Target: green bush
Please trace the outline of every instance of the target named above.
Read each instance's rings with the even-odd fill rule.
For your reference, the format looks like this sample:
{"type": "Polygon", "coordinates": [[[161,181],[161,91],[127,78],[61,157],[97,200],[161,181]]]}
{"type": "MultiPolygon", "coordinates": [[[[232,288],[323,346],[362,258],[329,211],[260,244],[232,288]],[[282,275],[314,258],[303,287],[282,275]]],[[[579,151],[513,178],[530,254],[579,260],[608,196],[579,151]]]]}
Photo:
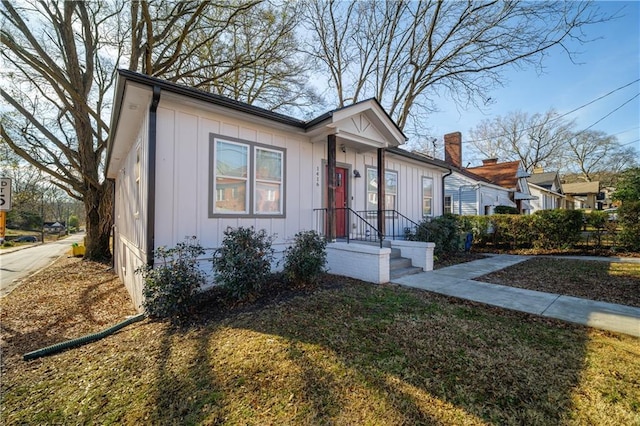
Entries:
{"type": "Polygon", "coordinates": [[[183,319],[188,316],[191,307],[196,293],[205,280],[203,272],[197,268],[197,258],[205,252],[194,236],[170,249],[161,246],[156,250],[155,258],[161,260],[153,268],[146,265],[135,270],[135,272],[142,275],[144,282],[143,294],[144,298],[143,305],[147,314],[152,317],[162,318],[183,319]]]}
{"type": "Polygon", "coordinates": [[[435,242],[434,255],[439,256],[443,254],[452,253],[461,251],[463,244],[463,238],[461,233],[462,229],[458,220],[458,216],[450,214],[444,214],[443,216],[432,218],[428,218],[419,223],[415,233],[411,238],[412,241],[435,242]]]}
{"type": "Polygon", "coordinates": [[[500,205],[495,207],[494,212],[496,214],[505,214],[518,215],[519,213],[518,209],[516,207],[500,205]]]}
{"type": "Polygon", "coordinates": [[[587,224],[597,229],[601,229],[605,227],[606,224],[609,219],[609,213],[602,211],[595,210],[588,213],[584,213],[585,218],[587,224]]]}
{"type": "Polygon", "coordinates": [[[266,230],[255,231],[253,227],[247,228],[240,227],[235,229],[229,227],[224,233],[224,238],[221,247],[215,251],[213,259],[213,267],[216,279],[221,286],[229,291],[232,296],[240,300],[247,298],[251,294],[260,290],[270,276],[271,264],[274,258],[274,251],[272,247],[273,236],[267,236],[266,230]]]}
{"type": "Polygon", "coordinates": [[[532,215],[534,218],[534,228],[536,235],[534,243],[535,248],[553,249],[569,247],[580,240],[580,234],[583,224],[583,212],[579,210],[571,210],[557,209],[555,210],[543,210],[537,211],[532,215]]]}
{"type": "Polygon", "coordinates": [[[532,216],[526,215],[494,215],[490,217],[493,226],[492,241],[495,245],[504,246],[508,246],[512,248],[527,248],[531,247],[533,241],[535,240],[536,236],[533,226],[534,221],[532,216]]]}
{"type": "Polygon", "coordinates": [[[16,246],[14,245],[16,244],[12,241],[6,240],[3,243],[3,247],[8,248],[16,246]]]}
{"type": "Polygon", "coordinates": [[[473,236],[473,244],[483,246],[492,241],[493,233],[491,232],[493,229],[492,216],[487,216],[484,215],[480,216],[462,216],[458,217],[461,229],[465,234],[470,232],[473,236]]]}
{"type": "Polygon", "coordinates": [[[618,217],[618,223],[621,228],[619,235],[619,243],[627,249],[631,251],[640,251],[640,201],[626,201],[617,209],[618,217]]]}
{"type": "Polygon", "coordinates": [[[596,229],[597,245],[599,248],[602,244],[602,234],[604,233],[605,229],[609,223],[609,213],[602,211],[596,211],[598,210],[588,213],[584,213],[584,217],[583,222],[591,226],[596,229]]]}
{"type": "Polygon", "coordinates": [[[291,284],[299,285],[316,283],[323,270],[326,263],[326,241],[318,234],[314,231],[301,231],[294,236],[294,244],[286,249],[285,254],[284,275],[291,284]]]}

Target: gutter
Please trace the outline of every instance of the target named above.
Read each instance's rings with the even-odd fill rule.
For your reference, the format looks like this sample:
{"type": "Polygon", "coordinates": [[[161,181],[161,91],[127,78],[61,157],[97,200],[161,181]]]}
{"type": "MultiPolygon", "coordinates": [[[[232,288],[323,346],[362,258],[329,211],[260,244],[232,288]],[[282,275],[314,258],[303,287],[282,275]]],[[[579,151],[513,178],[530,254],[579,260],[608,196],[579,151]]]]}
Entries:
{"type": "Polygon", "coordinates": [[[161,89],[159,85],[154,85],[152,99],[150,106],[149,113],[148,146],[147,202],[147,236],[146,243],[147,258],[146,262],[149,267],[153,267],[154,261],[155,237],[155,212],[156,190],[156,168],[157,134],[157,109],[159,104],[161,93],[161,89]]]}

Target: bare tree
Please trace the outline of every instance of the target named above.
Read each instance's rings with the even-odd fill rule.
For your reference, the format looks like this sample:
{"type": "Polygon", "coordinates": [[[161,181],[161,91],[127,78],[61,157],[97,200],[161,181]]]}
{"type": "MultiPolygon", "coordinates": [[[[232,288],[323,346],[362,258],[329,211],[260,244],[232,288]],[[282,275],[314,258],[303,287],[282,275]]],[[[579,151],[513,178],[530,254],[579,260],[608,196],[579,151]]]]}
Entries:
{"type": "Polygon", "coordinates": [[[132,33],[129,69],[134,70],[222,95],[251,104],[256,104],[271,110],[299,109],[319,102],[319,97],[308,87],[306,75],[308,67],[297,53],[298,46],[295,37],[295,30],[299,20],[298,5],[294,3],[284,3],[277,7],[259,0],[239,2],[166,1],[157,2],[135,1],[131,4],[132,33]]]}
{"type": "Polygon", "coordinates": [[[571,136],[570,130],[574,123],[562,119],[553,109],[542,114],[538,113],[531,115],[520,111],[512,112],[503,117],[498,117],[480,122],[470,133],[471,140],[469,142],[480,154],[484,158],[496,158],[506,161],[520,160],[526,170],[531,171],[537,167],[557,170],[561,167],[564,153],[567,147],[567,142],[571,136]]]}
{"type": "Polygon", "coordinates": [[[0,94],[10,107],[12,112],[4,114],[0,127],[1,139],[16,153],[33,166],[52,177],[51,182],[66,191],[68,195],[84,202],[86,214],[87,236],[86,257],[97,261],[109,257],[109,240],[111,224],[112,184],[101,176],[109,126],[104,122],[109,111],[107,94],[111,89],[114,73],[120,53],[120,40],[110,38],[114,28],[108,28],[105,23],[117,18],[124,4],[95,2],[72,2],[54,3],[38,2],[14,4],[4,0],[0,12],[3,22],[0,38],[4,47],[1,54],[7,71],[3,76],[6,82],[0,94]],[[112,53],[108,56],[100,53],[107,50],[112,53]]]}
{"type": "Polygon", "coordinates": [[[563,49],[571,56],[567,41],[574,40],[583,41],[581,31],[585,26],[605,20],[587,2],[453,1],[360,1],[315,0],[307,2],[305,8],[306,24],[313,36],[307,43],[307,49],[320,68],[330,76],[329,84],[339,107],[374,95],[403,129],[412,120],[424,124],[425,114],[437,109],[436,99],[441,96],[449,97],[464,105],[486,99],[490,90],[503,84],[502,72],[509,67],[543,67],[543,60],[547,51],[554,48],[563,49]]]}
{"type": "Polygon", "coordinates": [[[631,147],[625,147],[620,144],[615,136],[611,136],[601,131],[591,130],[575,132],[568,138],[565,158],[566,170],[579,175],[580,179],[587,182],[597,180],[603,172],[616,174],[637,164],[638,153],[631,147]]]}
{"type": "Polygon", "coordinates": [[[292,41],[296,20],[286,4],[278,11],[259,1],[238,2],[228,1],[123,1],[62,2],[29,0],[17,4],[4,0],[0,9],[3,70],[3,84],[0,95],[9,107],[0,124],[1,140],[27,162],[52,177],[52,182],[85,204],[87,231],[86,258],[96,260],[108,258],[112,218],[113,184],[104,178],[104,163],[114,77],[121,60],[127,61],[129,69],[233,96],[250,103],[260,103],[270,108],[284,108],[311,102],[310,98],[303,102],[304,67],[295,58],[292,41]]]}

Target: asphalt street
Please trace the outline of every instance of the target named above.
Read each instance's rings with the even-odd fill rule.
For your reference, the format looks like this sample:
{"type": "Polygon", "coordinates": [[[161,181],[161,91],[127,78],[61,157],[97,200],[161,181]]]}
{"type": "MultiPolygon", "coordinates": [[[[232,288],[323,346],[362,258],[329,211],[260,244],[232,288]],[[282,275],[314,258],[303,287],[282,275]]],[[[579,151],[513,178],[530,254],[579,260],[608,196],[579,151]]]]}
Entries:
{"type": "Polygon", "coordinates": [[[84,233],[70,235],[70,236],[64,239],[54,242],[50,242],[43,244],[40,243],[16,249],[6,249],[0,250],[0,297],[4,297],[20,284],[23,279],[49,265],[61,256],[66,255],[70,250],[73,243],[82,242],[84,237],[84,233]]]}

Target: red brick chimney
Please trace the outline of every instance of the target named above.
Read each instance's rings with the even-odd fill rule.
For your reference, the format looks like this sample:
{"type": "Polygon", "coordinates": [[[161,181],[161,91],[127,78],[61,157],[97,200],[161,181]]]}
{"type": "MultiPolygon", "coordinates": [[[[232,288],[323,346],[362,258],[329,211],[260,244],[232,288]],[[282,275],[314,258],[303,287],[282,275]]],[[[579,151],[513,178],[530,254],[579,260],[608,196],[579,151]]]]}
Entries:
{"type": "Polygon", "coordinates": [[[452,132],[444,135],[445,157],[445,162],[446,162],[456,167],[461,168],[462,156],[462,139],[461,132],[452,132]]]}
{"type": "Polygon", "coordinates": [[[497,163],[497,158],[490,158],[488,159],[484,159],[482,160],[483,164],[483,166],[490,165],[498,164],[497,163]]]}

